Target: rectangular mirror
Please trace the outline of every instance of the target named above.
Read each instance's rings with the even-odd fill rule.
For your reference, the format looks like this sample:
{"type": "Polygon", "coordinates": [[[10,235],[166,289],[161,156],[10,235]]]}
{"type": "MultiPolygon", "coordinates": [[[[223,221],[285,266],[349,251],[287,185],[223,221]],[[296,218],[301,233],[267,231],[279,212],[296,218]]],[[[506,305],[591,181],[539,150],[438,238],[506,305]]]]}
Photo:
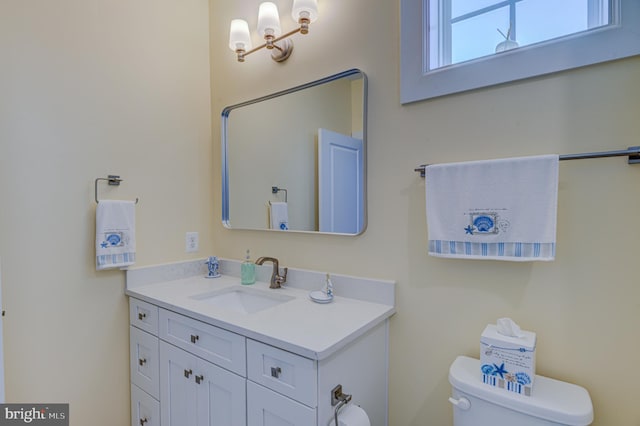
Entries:
{"type": "Polygon", "coordinates": [[[354,235],[362,233],[366,226],[366,121],[367,77],[361,70],[353,69],[335,75],[266,96],[224,108],[222,112],[222,220],[225,227],[236,229],[271,230],[279,232],[315,232],[354,235]]]}

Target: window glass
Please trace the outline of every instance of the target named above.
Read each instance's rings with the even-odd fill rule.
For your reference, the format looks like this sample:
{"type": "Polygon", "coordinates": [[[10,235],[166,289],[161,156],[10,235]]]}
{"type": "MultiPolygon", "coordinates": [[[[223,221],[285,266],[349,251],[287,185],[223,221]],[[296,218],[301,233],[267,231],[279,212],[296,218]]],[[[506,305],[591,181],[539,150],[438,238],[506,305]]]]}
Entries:
{"type": "MultiPolygon", "coordinates": [[[[557,0],[526,0],[516,5],[517,40],[521,46],[557,38],[563,36],[580,32],[589,29],[587,0],[564,0],[567,4],[561,8],[557,8],[557,0]]],[[[608,15],[606,21],[608,22],[608,15]]]]}
{"type": "Polygon", "coordinates": [[[504,39],[497,30],[497,28],[504,28],[505,34],[508,30],[509,24],[509,10],[506,6],[499,9],[472,17],[452,24],[452,48],[451,63],[457,63],[477,58],[495,53],[495,49],[498,43],[502,42],[504,39]]]}
{"type": "Polygon", "coordinates": [[[451,0],[451,4],[452,16],[456,17],[470,13],[475,11],[481,9],[491,6],[497,3],[496,0],[476,0],[472,1],[468,0],[451,0]]]}
{"type": "Polygon", "coordinates": [[[546,41],[592,29],[610,23],[608,0],[530,0],[506,0],[502,1],[490,0],[426,0],[429,4],[429,29],[427,42],[430,50],[428,68],[430,70],[490,55],[515,48],[546,41]]]}

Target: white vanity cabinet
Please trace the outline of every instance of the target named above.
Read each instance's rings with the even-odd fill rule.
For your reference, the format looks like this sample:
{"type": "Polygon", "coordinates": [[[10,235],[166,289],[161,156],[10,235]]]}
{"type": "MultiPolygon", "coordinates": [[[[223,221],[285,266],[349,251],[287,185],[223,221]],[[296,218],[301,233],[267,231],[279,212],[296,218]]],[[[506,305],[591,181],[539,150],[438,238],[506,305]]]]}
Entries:
{"type": "Polygon", "coordinates": [[[204,259],[128,270],[126,293],[130,298],[132,426],[328,426],[333,418],[336,405],[331,402],[337,386],[366,412],[372,426],[388,426],[388,368],[389,318],[395,313],[394,282],[334,275],[334,288],[338,296],[329,304],[315,304],[309,298],[309,287],[324,282],[325,273],[289,268],[291,283],[279,290],[273,290],[265,280],[258,280],[247,292],[238,276],[224,272],[240,271],[240,262],[221,260],[221,276],[215,280],[205,279],[204,259]],[[246,311],[245,303],[256,303],[256,298],[272,302],[277,294],[277,303],[260,310],[246,311]],[[225,294],[225,305],[212,299],[225,294]]]}
{"type": "Polygon", "coordinates": [[[317,360],[270,345],[134,298],[130,298],[131,330],[132,426],[312,426],[329,424],[334,408],[331,404],[331,391],[338,384],[342,385],[345,393],[352,394],[354,402],[366,409],[374,426],[385,426],[387,419],[387,323],[383,322],[327,358],[317,360]],[[146,327],[151,333],[138,327],[146,327]]]}

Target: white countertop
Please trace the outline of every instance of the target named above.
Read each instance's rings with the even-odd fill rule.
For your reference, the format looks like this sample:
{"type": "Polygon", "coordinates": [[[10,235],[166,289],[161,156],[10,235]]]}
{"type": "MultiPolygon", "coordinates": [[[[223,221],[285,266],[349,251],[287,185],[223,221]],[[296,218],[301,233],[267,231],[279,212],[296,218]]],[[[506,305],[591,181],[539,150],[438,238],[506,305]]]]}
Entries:
{"type": "MultiPolygon", "coordinates": [[[[269,282],[259,281],[249,286],[242,286],[238,277],[226,274],[219,278],[207,279],[204,273],[170,280],[135,280],[130,278],[128,270],[126,294],[161,307],[274,346],[317,360],[324,359],[364,334],[394,314],[393,296],[385,304],[336,295],[330,304],[318,304],[309,299],[309,285],[299,288],[294,284],[278,289],[269,289],[269,282]],[[258,312],[247,314],[217,307],[191,297],[196,295],[233,286],[247,287],[275,294],[292,296],[293,299],[258,312]]],[[[384,287],[393,294],[393,282],[345,277],[342,287],[346,293],[354,293],[353,289],[346,291],[347,286],[360,287],[356,294],[368,288],[372,291],[384,287]],[[367,281],[377,281],[367,287],[367,281]]],[[[303,280],[318,273],[294,270],[293,276],[303,280]]],[[[335,294],[340,294],[336,281],[341,282],[339,275],[334,281],[335,294]]],[[[221,268],[222,272],[233,270],[235,266],[231,264],[221,268]]]]}

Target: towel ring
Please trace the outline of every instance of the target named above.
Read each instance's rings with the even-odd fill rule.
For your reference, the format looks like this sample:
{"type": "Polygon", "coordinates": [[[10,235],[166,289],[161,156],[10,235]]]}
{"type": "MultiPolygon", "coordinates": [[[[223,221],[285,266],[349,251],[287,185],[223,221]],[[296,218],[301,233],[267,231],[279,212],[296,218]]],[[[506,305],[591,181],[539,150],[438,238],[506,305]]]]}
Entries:
{"type": "Polygon", "coordinates": [[[285,200],[283,201],[287,202],[287,189],[281,188],[276,187],[278,186],[272,186],[272,192],[273,194],[277,194],[278,192],[283,191],[285,194],[285,200]]]}
{"type": "MultiPolygon", "coordinates": [[[[97,178],[96,177],[94,186],[95,192],[95,202],[99,204],[98,193],[98,181],[99,181],[103,180],[108,182],[108,185],[113,186],[119,186],[121,181],[123,181],[120,177],[119,175],[108,175],[108,177],[106,178],[97,178]]],[[[139,198],[136,198],[135,203],[136,204],[138,204],[139,198]]]]}

